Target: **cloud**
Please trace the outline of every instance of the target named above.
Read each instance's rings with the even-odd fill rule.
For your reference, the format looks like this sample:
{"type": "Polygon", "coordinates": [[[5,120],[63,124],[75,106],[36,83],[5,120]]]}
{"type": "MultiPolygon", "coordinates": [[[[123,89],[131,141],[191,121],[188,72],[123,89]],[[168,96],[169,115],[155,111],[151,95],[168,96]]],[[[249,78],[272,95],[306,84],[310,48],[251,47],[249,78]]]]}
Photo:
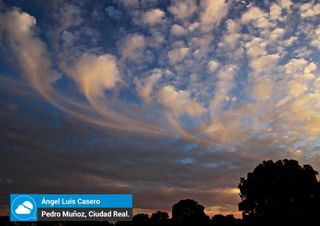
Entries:
{"type": "Polygon", "coordinates": [[[51,66],[51,62],[48,56],[46,51],[45,44],[40,40],[34,37],[33,30],[36,23],[36,19],[25,12],[21,12],[17,10],[13,10],[0,14],[0,24],[3,30],[8,33],[11,46],[14,49],[21,66],[26,73],[26,77],[32,85],[37,90],[44,95],[47,95],[41,91],[44,88],[50,88],[47,86],[55,81],[60,77],[57,73],[46,73],[51,66]]]}
{"type": "Polygon", "coordinates": [[[172,0],[172,4],[169,8],[168,6],[168,11],[172,13],[177,19],[186,19],[190,17],[195,13],[197,9],[197,5],[195,1],[193,0],[174,0],[173,2],[172,0]]]}
{"type": "Polygon", "coordinates": [[[171,34],[177,36],[182,36],[186,34],[187,32],[187,30],[183,27],[177,24],[173,24],[175,25],[172,25],[171,30],[171,34]]]}
{"type": "Polygon", "coordinates": [[[210,103],[210,109],[213,115],[214,114],[220,112],[221,108],[221,106],[226,99],[227,96],[230,91],[234,86],[234,76],[236,72],[237,69],[235,65],[227,65],[220,69],[220,70],[217,74],[218,81],[216,89],[213,97],[210,103]]]}
{"type": "Polygon", "coordinates": [[[201,15],[201,28],[206,32],[210,31],[213,27],[219,25],[219,24],[223,17],[227,15],[228,9],[228,3],[224,0],[218,0],[214,1],[210,0],[204,0],[202,3],[202,7],[203,11],[201,15]]]}
{"type": "Polygon", "coordinates": [[[132,35],[128,35],[123,41],[122,47],[121,48],[121,52],[122,58],[127,59],[129,59],[134,62],[138,62],[142,59],[145,46],[145,41],[146,43],[144,36],[143,36],[139,34],[130,34],[132,35]]]}
{"type": "Polygon", "coordinates": [[[287,63],[284,67],[286,71],[286,73],[291,74],[297,73],[301,73],[304,69],[308,62],[304,59],[291,59],[293,60],[289,60],[291,61],[287,63]]]}
{"type": "Polygon", "coordinates": [[[225,45],[230,49],[234,49],[237,46],[239,38],[240,38],[240,35],[236,33],[228,33],[224,35],[223,40],[222,40],[225,45]]]}
{"type": "Polygon", "coordinates": [[[182,48],[176,48],[169,51],[168,54],[169,61],[171,64],[175,64],[181,62],[187,55],[189,51],[189,48],[185,47],[180,47],[182,48]]]}
{"type": "Polygon", "coordinates": [[[285,34],[285,30],[282,28],[276,28],[271,32],[270,37],[270,39],[273,41],[275,41],[280,38],[285,34]]]}
{"type": "Polygon", "coordinates": [[[212,45],[213,37],[212,35],[208,34],[204,35],[199,36],[201,37],[195,37],[190,40],[190,46],[194,48],[195,50],[194,54],[200,59],[205,59],[208,55],[209,54],[211,49],[210,46],[212,45]]]}
{"type": "Polygon", "coordinates": [[[302,18],[305,18],[317,16],[320,14],[320,4],[314,3],[304,3],[306,4],[302,4],[299,8],[300,10],[300,14],[302,18]]]}
{"type": "MultiPolygon", "coordinates": [[[[257,73],[258,72],[260,73],[264,71],[271,70],[276,64],[280,58],[280,54],[279,53],[269,54],[266,48],[267,46],[269,41],[259,37],[251,37],[249,41],[245,44],[246,52],[246,53],[249,58],[249,64],[252,69],[257,73]]],[[[269,36],[268,39],[270,38],[269,36]]]]}
{"type": "Polygon", "coordinates": [[[265,16],[265,13],[258,7],[250,7],[241,17],[241,22],[244,23],[248,23],[252,21],[256,21],[261,18],[265,16]]]}
{"type": "Polygon", "coordinates": [[[261,80],[256,82],[253,87],[252,92],[253,96],[258,100],[262,100],[263,101],[269,99],[272,95],[273,82],[271,80],[267,79],[263,80],[261,80]]]}
{"type": "Polygon", "coordinates": [[[154,31],[153,33],[152,31],[152,36],[149,38],[148,43],[149,46],[157,48],[158,47],[159,47],[165,43],[165,35],[162,33],[158,31],[154,31]]]}
{"type": "MultiPolygon", "coordinates": [[[[27,14],[15,10],[9,11],[4,14],[0,14],[3,32],[8,32],[11,46],[22,67],[24,74],[34,89],[52,104],[77,118],[99,126],[105,128],[112,128],[118,130],[136,131],[152,133],[163,133],[162,129],[155,126],[157,119],[151,123],[140,119],[136,121],[126,115],[127,112],[122,110],[123,114],[118,112],[110,107],[110,102],[104,94],[103,90],[114,88],[116,83],[120,78],[116,64],[115,58],[110,54],[96,54],[84,53],[79,57],[75,57],[73,64],[63,67],[65,73],[79,85],[81,93],[87,98],[88,102],[84,103],[73,99],[55,90],[53,84],[61,77],[51,67],[52,64],[47,52],[46,45],[34,34],[33,27],[35,23],[34,18],[27,14]],[[93,116],[92,108],[96,112],[93,116]],[[105,73],[110,73],[112,74],[102,75],[105,73]],[[81,63],[87,63],[82,66],[81,63]],[[93,66],[93,71],[90,70],[93,66]]],[[[136,34],[132,34],[127,36],[124,41],[124,45],[122,49],[122,60],[129,59],[134,62],[138,61],[142,56],[145,42],[144,37],[136,34]]],[[[113,106],[121,106],[126,110],[125,104],[119,102],[113,106]]],[[[140,114],[145,111],[140,109],[136,114],[140,114]]]]}
{"type": "Polygon", "coordinates": [[[254,6],[256,7],[250,7],[241,17],[241,22],[244,24],[252,23],[255,26],[262,29],[265,29],[270,27],[270,23],[267,14],[260,9],[261,8],[254,6]]]}
{"type": "Polygon", "coordinates": [[[19,205],[17,209],[15,211],[16,214],[30,214],[31,212],[31,210],[22,205],[19,205]]]}
{"type": "Polygon", "coordinates": [[[251,68],[255,70],[256,71],[261,71],[267,69],[265,68],[273,67],[277,62],[280,57],[278,54],[270,54],[272,55],[267,55],[259,57],[260,58],[253,59],[250,63],[251,68]]]}
{"type": "Polygon", "coordinates": [[[272,3],[274,4],[271,4],[270,9],[270,19],[272,20],[276,20],[281,19],[282,8],[276,3],[272,3]]]}
{"type": "Polygon", "coordinates": [[[22,70],[16,74],[22,74],[28,82],[15,76],[0,75],[1,94],[5,96],[0,102],[5,106],[0,114],[2,149],[4,158],[11,159],[1,166],[12,183],[3,183],[2,191],[14,190],[18,183],[24,190],[36,189],[41,190],[92,192],[134,192],[139,208],[169,209],[172,202],[191,195],[205,205],[212,207],[211,211],[230,209],[236,211],[237,196],[230,190],[238,180],[263,159],[294,158],[319,166],[319,156],[317,146],[320,129],[319,104],[320,100],[319,63],[317,58],[319,27],[316,17],[316,5],[281,0],[271,4],[253,4],[246,8],[240,1],[172,1],[158,10],[156,1],[120,1],[112,5],[96,3],[91,7],[99,13],[94,14],[79,2],[72,4],[61,4],[44,17],[38,26],[34,17],[13,7],[0,12],[1,47],[7,61],[8,72],[16,70],[15,66],[20,65],[22,70]],[[26,161],[29,178],[21,178],[16,166],[26,161]],[[122,13],[121,17],[114,11],[117,23],[109,16],[100,16],[114,9],[122,13]],[[31,178],[34,187],[24,181],[31,178]],[[52,104],[61,110],[53,112],[52,104]],[[78,181],[86,181],[87,187],[78,181]],[[38,158],[31,158],[35,152],[38,158]]]}
{"type": "Polygon", "coordinates": [[[199,22],[195,22],[191,24],[190,24],[188,28],[189,31],[193,31],[197,30],[200,26],[200,23],[199,22]]]}
{"type": "Polygon", "coordinates": [[[293,4],[291,0],[280,0],[280,2],[279,2],[282,8],[289,9],[290,9],[293,4]]]}
{"type": "Polygon", "coordinates": [[[297,97],[304,93],[308,88],[308,85],[300,82],[292,81],[288,83],[289,92],[293,97],[297,97]]]}
{"type": "Polygon", "coordinates": [[[120,4],[121,4],[125,7],[128,8],[132,8],[132,7],[134,8],[139,6],[139,0],[129,0],[131,1],[125,0],[119,0],[120,4]]]}
{"type": "Polygon", "coordinates": [[[76,39],[76,36],[71,32],[67,31],[63,31],[62,36],[61,34],[61,38],[63,42],[66,46],[72,46],[74,43],[76,39]]]}
{"type": "Polygon", "coordinates": [[[107,7],[105,9],[106,14],[110,17],[114,19],[119,19],[123,16],[122,15],[121,11],[120,11],[115,8],[111,6],[107,7]]]}
{"type": "Polygon", "coordinates": [[[219,63],[217,61],[213,60],[212,60],[208,62],[208,68],[209,72],[214,73],[219,67],[219,63]]]}
{"type": "Polygon", "coordinates": [[[264,40],[260,38],[254,37],[253,39],[245,44],[245,46],[247,50],[247,55],[251,58],[260,57],[258,56],[266,55],[267,52],[266,52],[265,48],[267,44],[264,40]]]}
{"type": "Polygon", "coordinates": [[[318,48],[319,50],[320,48],[320,27],[318,27],[313,33],[311,39],[312,39],[311,44],[312,45],[318,48]]]}
{"type": "Polygon", "coordinates": [[[180,90],[176,90],[175,87],[171,86],[164,86],[160,91],[158,97],[158,101],[169,109],[176,115],[187,114],[191,116],[198,116],[204,113],[205,112],[205,108],[195,101],[190,99],[190,94],[186,91],[180,90]]]}
{"type": "MultiPolygon", "coordinates": [[[[287,46],[296,44],[300,36],[292,36],[291,30],[275,21],[285,22],[285,18],[278,18],[289,13],[290,1],[283,1],[271,5],[269,10],[254,6],[244,11],[239,11],[238,18],[228,18],[229,3],[221,1],[215,4],[210,1],[204,1],[194,13],[187,16],[183,10],[186,4],[197,2],[174,1],[167,10],[177,10],[174,18],[167,18],[163,26],[150,26],[147,33],[143,24],[131,23],[134,28],[120,27],[113,36],[119,39],[116,49],[93,48],[85,45],[75,51],[71,50],[66,62],[59,62],[59,48],[62,46],[66,52],[68,48],[75,49],[80,36],[72,29],[76,25],[70,25],[69,29],[61,32],[64,45],[52,45],[53,55],[58,58],[57,66],[53,67],[45,44],[34,31],[35,18],[18,10],[2,13],[2,28],[8,33],[13,47],[17,53],[23,53],[27,56],[17,54],[26,76],[34,88],[52,103],[80,119],[106,128],[162,134],[166,133],[158,125],[158,119],[160,114],[173,112],[167,98],[162,98],[161,104],[157,105],[160,96],[164,97],[167,92],[194,101],[204,108],[194,112],[203,112],[208,105],[211,113],[209,119],[198,122],[200,128],[212,127],[213,117],[229,117],[242,109],[242,98],[252,101],[248,107],[260,109],[258,102],[269,101],[270,106],[286,103],[281,107],[287,107],[291,100],[287,95],[295,97],[309,93],[309,88],[317,86],[310,83],[317,78],[315,63],[307,62],[302,70],[292,73],[297,62],[290,61],[291,53],[287,46]],[[78,90],[71,88],[78,95],[84,95],[89,102],[83,102],[66,96],[55,83],[61,77],[67,77],[77,84],[78,90]],[[211,29],[223,21],[221,34],[207,33],[203,26],[211,29]],[[280,84],[275,84],[276,79],[285,70],[286,76],[280,84]],[[152,116],[147,123],[141,116],[148,112],[152,116]],[[161,76],[148,73],[157,70],[161,71],[161,76]],[[16,26],[9,26],[9,14],[16,26]],[[184,21],[179,19],[183,13],[185,18],[194,18],[184,21]],[[246,52],[248,61],[244,60],[243,48],[246,52]],[[279,90],[279,86],[288,87],[286,91],[279,90]],[[248,67],[247,75],[241,70],[248,67]],[[302,82],[299,88],[295,82],[302,82]],[[209,15],[218,10],[214,16],[209,15]],[[21,26],[27,29],[17,29],[21,26]],[[252,24],[260,29],[253,28],[252,24]],[[168,32],[176,37],[169,36],[168,32]],[[283,40],[284,36],[290,38],[283,40]],[[141,104],[137,99],[142,99],[141,104]],[[154,108],[158,108],[159,114],[154,108]]],[[[143,14],[150,25],[164,19],[154,3],[143,3],[143,9],[135,8],[132,16],[140,19],[143,14]]],[[[206,129],[197,131],[198,135],[186,130],[187,125],[181,122],[182,118],[176,117],[173,121],[167,120],[167,129],[174,124],[178,132],[189,133],[183,137],[192,140],[198,137],[206,144],[206,129]]],[[[82,12],[77,6],[63,6],[66,15],[79,17],[79,24],[88,22],[81,20],[82,12]]],[[[202,115],[184,109],[174,115],[202,115]]],[[[312,54],[307,47],[296,49],[307,59],[307,54],[312,54]]],[[[258,111],[247,117],[258,121],[262,117],[258,111]]],[[[228,129],[213,126],[218,132],[225,133],[228,129]]],[[[312,25],[300,32],[312,31],[312,25]]],[[[241,125],[235,120],[232,126],[241,125]]],[[[258,129],[256,125],[251,130],[258,129]]]]}
{"type": "Polygon", "coordinates": [[[115,57],[109,54],[103,55],[98,56],[90,54],[83,54],[72,67],[69,71],[72,77],[79,85],[81,90],[89,99],[95,96],[102,96],[104,91],[107,89],[111,89],[115,88],[116,84],[120,79],[120,74],[118,70],[116,59],[115,57]]]}
{"type": "Polygon", "coordinates": [[[154,93],[153,89],[156,83],[162,76],[162,75],[161,71],[157,70],[155,70],[148,78],[143,81],[139,80],[136,81],[136,85],[138,94],[146,103],[151,103],[153,99],[154,93]]]}
{"type": "Polygon", "coordinates": [[[154,25],[158,24],[162,22],[165,15],[165,14],[162,10],[158,9],[152,9],[143,14],[142,19],[143,22],[150,25],[154,25]]]}

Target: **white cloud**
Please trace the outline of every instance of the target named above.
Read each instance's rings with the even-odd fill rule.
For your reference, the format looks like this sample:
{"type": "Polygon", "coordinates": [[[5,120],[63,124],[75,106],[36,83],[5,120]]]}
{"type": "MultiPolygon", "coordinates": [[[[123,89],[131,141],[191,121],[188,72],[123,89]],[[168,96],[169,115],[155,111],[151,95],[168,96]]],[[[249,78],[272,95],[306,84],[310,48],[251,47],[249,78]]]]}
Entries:
{"type": "Polygon", "coordinates": [[[232,50],[233,49],[237,46],[239,38],[241,37],[241,35],[236,33],[226,33],[223,37],[223,38],[222,42],[223,40],[224,46],[225,44],[227,48],[232,50]]]}
{"type": "Polygon", "coordinates": [[[266,79],[262,80],[261,79],[257,79],[258,81],[254,84],[252,89],[252,93],[255,98],[259,100],[266,100],[270,98],[272,94],[273,84],[271,80],[270,79],[266,79]]]}
{"type": "Polygon", "coordinates": [[[158,9],[151,9],[143,14],[142,19],[143,22],[150,25],[155,25],[160,23],[163,22],[163,17],[164,19],[165,14],[162,10],[158,9]]]}
{"type": "Polygon", "coordinates": [[[316,64],[312,62],[313,63],[309,63],[304,69],[304,73],[306,74],[311,73],[317,70],[317,65],[316,64]]]}
{"type": "Polygon", "coordinates": [[[296,97],[300,96],[302,94],[308,89],[308,85],[304,83],[295,81],[291,81],[288,83],[289,93],[290,95],[296,97]]]}
{"type": "Polygon", "coordinates": [[[13,49],[14,49],[18,59],[22,68],[26,73],[26,77],[35,89],[42,93],[44,89],[49,89],[51,84],[55,82],[60,76],[56,73],[46,73],[50,70],[51,62],[46,51],[45,45],[42,41],[35,37],[34,32],[34,27],[36,24],[36,19],[32,16],[24,12],[21,12],[17,10],[12,10],[4,13],[0,13],[0,30],[5,30],[8,34],[8,38],[13,49]]]}
{"type": "Polygon", "coordinates": [[[311,38],[312,42],[311,40],[311,45],[312,45],[319,48],[320,50],[320,27],[318,27],[315,31],[310,34],[311,38]]]}
{"type": "MultiPolygon", "coordinates": [[[[298,83],[303,83],[303,84],[316,78],[316,75],[313,73],[316,72],[317,68],[316,64],[312,62],[310,64],[307,60],[300,58],[302,59],[293,59],[288,62],[284,67],[286,73],[292,81],[294,81],[298,83]]],[[[302,86],[298,86],[294,84],[294,87],[298,87],[301,91],[302,90],[302,86]]]]}
{"type": "Polygon", "coordinates": [[[194,117],[202,114],[205,112],[205,108],[202,105],[195,101],[190,98],[190,94],[186,91],[180,90],[176,90],[176,88],[170,85],[167,85],[162,88],[159,92],[158,99],[159,103],[160,103],[166,107],[174,114],[178,116],[182,114],[187,114],[194,117]]]}
{"type": "Polygon", "coordinates": [[[153,33],[152,31],[152,35],[148,40],[148,45],[154,47],[158,47],[162,45],[165,41],[165,35],[158,31],[154,31],[153,33]]]}
{"type": "Polygon", "coordinates": [[[259,38],[253,38],[253,39],[245,44],[245,46],[247,50],[246,52],[247,54],[250,58],[255,58],[264,55],[267,53],[265,49],[267,44],[263,39],[259,38]]]}
{"type": "Polygon", "coordinates": [[[214,96],[210,102],[210,109],[212,113],[213,114],[214,114],[221,111],[221,106],[226,99],[228,94],[234,86],[234,76],[236,72],[237,68],[235,65],[227,65],[220,69],[219,73],[217,75],[218,81],[216,89],[214,93],[214,96]]]}
{"type": "Polygon", "coordinates": [[[304,59],[303,59],[299,58],[301,59],[293,59],[288,62],[284,67],[286,71],[287,74],[291,74],[302,73],[305,67],[308,63],[309,62],[304,59]]]}
{"type": "Polygon", "coordinates": [[[270,39],[271,41],[275,41],[280,38],[285,34],[285,30],[282,28],[275,28],[270,34],[270,39]]]}
{"type": "Polygon", "coordinates": [[[241,22],[244,24],[252,22],[256,27],[261,28],[266,28],[270,27],[270,22],[269,22],[267,14],[260,9],[260,8],[255,6],[248,9],[241,17],[241,22]]]}
{"type": "Polygon", "coordinates": [[[143,53],[145,46],[145,40],[144,36],[137,34],[131,34],[126,37],[123,42],[123,46],[121,48],[121,54],[124,59],[129,59],[135,62],[139,62],[142,58],[143,57],[143,53]]]}
{"type": "Polygon", "coordinates": [[[191,24],[190,24],[188,28],[189,31],[193,31],[197,30],[200,26],[200,23],[196,22],[195,22],[191,24]]]}
{"type": "Polygon", "coordinates": [[[228,5],[225,0],[205,0],[203,1],[202,2],[202,7],[203,11],[201,15],[201,26],[202,30],[206,32],[210,31],[213,27],[219,25],[219,24],[223,17],[227,15],[228,9],[228,5]]]}
{"type": "Polygon", "coordinates": [[[31,212],[31,210],[23,206],[24,205],[19,205],[17,209],[15,211],[16,214],[30,214],[31,212]]]}
{"type": "Polygon", "coordinates": [[[272,3],[271,7],[270,8],[270,19],[273,20],[277,20],[281,19],[282,8],[276,3],[272,3]]]}
{"type": "Polygon", "coordinates": [[[231,19],[229,19],[226,21],[227,31],[228,33],[232,33],[239,32],[240,27],[238,23],[231,19]]]}
{"type": "Polygon", "coordinates": [[[155,85],[160,79],[162,76],[162,74],[160,70],[155,70],[149,77],[143,80],[138,80],[135,82],[138,95],[143,99],[145,103],[151,103],[153,99],[153,95],[154,93],[153,89],[155,85]]]}
{"type": "Polygon", "coordinates": [[[210,34],[206,34],[198,37],[195,37],[190,40],[191,42],[189,45],[194,49],[195,49],[197,53],[196,54],[198,58],[200,58],[204,59],[212,50],[212,46],[213,36],[210,34]]]}
{"type": "Polygon", "coordinates": [[[248,23],[252,21],[256,21],[260,18],[265,16],[265,14],[260,8],[255,6],[256,7],[252,7],[247,10],[244,14],[242,14],[241,18],[241,22],[244,23],[248,23]]]}
{"type": "Polygon", "coordinates": [[[182,26],[177,24],[173,24],[175,25],[172,25],[171,30],[171,34],[177,36],[182,36],[186,34],[187,32],[187,30],[182,26]]]}
{"type": "Polygon", "coordinates": [[[103,96],[104,89],[111,89],[115,87],[118,80],[120,80],[120,74],[117,67],[117,63],[115,57],[109,54],[101,55],[83,54],[78,60],[69,71],[72,77],[79,85],[81,90],[85,95],[89,99],[95,96],[103,96]]]}
{"type": "Polygon", "coordinates": [[[212,73],[216,72],[216,71],[219,67],[219,63],[217,61],[213,60],[211,60],[210,62],[209,60],[207,67],[208,65],[208,69],[210,73],[212,73]]]}
{"type": "Polygon", "coordinates": [[[300,14],[302,18],[318,16],[320,13],[320,4],[318,3],[306,3],[300,6],[300,14]]]}
{"type": "Polygon", "coordinates": [[[236,62],[242,58],[244,52],[243,49],[243,45],[241,41],[242,36],[240,28],[241,27],[239,21],[231,20],[233,19],[229,19],[225,22],[226,28],[226,32],[224,32],[222,37],[218,43],[218,47],[217,52],[218,52],[226,56],[230,61],[231,62],[236,62]]]}
{"type": "Polygon", "coordinates": [[[287,40],[286,40],[283,42],[286,47],[290,46],[291,45],[297,40],[298,40],[298,38],[294,36],[289,37],[287,40]]]}
{"type": "Polygon", "coordinates": [[[256,72],[266,71],[267,70],[272,69],[277,62],[280,58],[280,54],[279,53],[269,54],[268,53],[266,49],[268,42],[265,40],[261,38],[253,37],[252,40],[248,41],[245,45],[246,51],[246,53],[249,58],[249,64],[252,69],[256,72]]]}
{"type": "Polygon", "coordinates": [[[280,57],[278,54],[270,54],[272,55],[268,55],[262,56],[258,58],[251,60],[250,64],[251,68],[255,70],[256,71],[261,71],[269,68],[273,68],[274,66],[277,62],[280,57]]]}
{"type": "Polygon", "coordinates": [[[6,29],[10,32],[12,36],[17,37],[24,37],[28,35],[32,32],[31,30],[36,24],[36,19],[32,16],[24,12],[21,12],[14,10],[2,16],[2,20],[1,24],[6,27],[6,29]],[[11,22],[11,26],[10,26],[9,22],[11,22]]]}
{"type": "Polygon", "coordinates": [[[290,9],[293,4],[291,0],[280,0],[279,3],[281,7],[286,9],[290,9]]]}
{"type": "Polygon", "coordinates": [[[177,19],[184,19],[188,18],[194,14],[197,9],[197,6],[195,1],[193,0],[174,0],[176,1],[171,1],[173,2],[171,6],[169,8],[168,6],[168,11],[172,13],[177,19]]]}
{"type": "Polygon", "coordinates": [[[172,64],[175,64],[181,62],[187,55],[189,51],[189,48],[183,47],[179,48],[176,48],[172,50],[171,49],[168,53],[169,62],[172,64]]]}
{"type": "MultiPolygon", "coordinates": [[[[132,16],[139,22],[143,21],[149,25],[158,25],[163,21],[167,22],[157,26],[148,27],[146,35],[132,34],[124,38],[115,51],[120,54],[118,63],[115,56],[108,54],[86,54],[79,57],[70,69],[70,77],[79,85],[81,92],[90,97],[104,94],[106,89],[119,89],[123,87],[118,84],[135,85],[136,93],[144,102],[131,111],[130,104],[117,96],[118,92],[111,92],[114,97],[111,101],[106,96],[93,104],[89,103],[75,103],[104,115],[103,120],[88,117],[84,118],[111,128],[119,128],[128,124],[132,117],[139,118],[139,113],[146,111],[151,112],[156,105],[145,105],[156,100],[176,115],[199,115],[206,110],[203,106],[210,106],[212,111],[220,114],[214,115],[218,121],[228,121],[232,114],[241,116],[242,110],[236,105],[248,105],[248,109],[255,109],[255,113],[248,111],[248,117],[256,123],[252,130],[259,129],[259,117],[264,117],[270,120],[262,109],[271,109],[279,103],[284,110],[291,111],[289,105],[297,99],[303,98],[312,91],[318,92],[320,83],[317,79],[317,62],[309,62],[304,59],[316,59],[311,45],[319,46],[318,39],[320,32],[312,22],[314,18],[308,18],[311,24],[307,25],[306,20],[299,24],[300,17],[294,19],[299,28],[290,27],[284,17],[289,14],[288,9],[292,5],[290,1],[280,1],[271,4],[270,10],[253,6],[237,19],[227,19],[224,25],[227,30],[220,35],[213,32],[205,33],[219,24],[228,10],[228,1],[207,1],[202,1],[202,8],[198,14],[186,11],[184,5],[191,1],[174,1],[169,8],[174,15],[170,24],[168,18],[164,18],[164,12],[158,9],[152,9],[146,12],[140,12],[150,6],[157,7],[154,1],[151,5],[146,1],[141,9],[132,10],[132,16]],[[146,78],[136,78],[140,75],[146,75],[146,70],[155,67],[163,67],[160,74],[153,73],[146,78]],[[242,71],[239,71],[239,77],[235,76],[236,70],[242,66],[251,68],[247,79],[242,79],[242,71]],[[242,96],[232,97],[238,87],[240,92],[250,96],[249,101],[242,102],[242,96]],[[173,64],[175,76],[164,76],[165,68],[170,68],[173,64]],[[238,56],[243,48],[246,52],[248,61],[238,56]],[[294,43],[304,45],[300,48],[286,48],[294,43]],[[126,72],[128,76],[121,78],[118,67],[126,72]],[[118,111],[119,108],[125,109],[128,105],[129,114],[118,111]],[[289,61],[286,65],[275,67],[277,63],[289,61]],[[151,65],[146,59],[155,54],[151,65]],[[121,107],[115,106],[114,101],[121,102],[121,107]],[[174,87],[186,87],[184,92],[174,87]],[[211,59],[224,59],[221,63],[211,59]],[[189,103],[183,107],[178,102],[189,103]],[[291,55],[297,58],[290,61],[291,55]],[[248,23],[257,27],[243,25],[248,23]],[[242,28],[248,28],[244,34],[242,28]],[[305,24],[308,29],[301,29],[305,24]],[[141,63],[138,67],[133,63],[141,63]],[[283,41],[283,37],[289,37],[283,41]]],[[[43,83],[38,81],[50,74],[50,63],[43,44],[33,31],[35,18],[16,11],[10,19],[1,20],[1,29],[6,29],[9,38],[16,47],[15,51],[19,56],[21,64],[29,73],[28,78],[40,87],[43,83]]],[[[79,32],[75,29],[59,32],[62,42],[70,46],[75,40],[71,31],[79,32]]],[[[124,129],[147,131],[145,124],[136,121],[124,129]]],[[[315,11],[309,4],[300,8],[303,16],[310,17],[315,11]]],[[[310,111],[310,106],[295,102],[295,112],[300,115],[299,106],[310,111]]],[[[217,126],[211,127],[222,131],[227,127],[222,123],[217,126]]],[[[117,34],[122,35],[128,32],[127,27],[122,27],[117,34]]],[[[142,27],[134,27],[128,31],[141,31],[142,27]]],[[[90,52],[103,52],[102,48],[98,50],[90,48],[90,52]]],[[[278,122],[286,124],[286,120],[274,118],[278,122]]],[[[64,101],[69,98],[62,95],[64,101]]],[[[236,118],[233,125],[237,126],[236,118]]]]}

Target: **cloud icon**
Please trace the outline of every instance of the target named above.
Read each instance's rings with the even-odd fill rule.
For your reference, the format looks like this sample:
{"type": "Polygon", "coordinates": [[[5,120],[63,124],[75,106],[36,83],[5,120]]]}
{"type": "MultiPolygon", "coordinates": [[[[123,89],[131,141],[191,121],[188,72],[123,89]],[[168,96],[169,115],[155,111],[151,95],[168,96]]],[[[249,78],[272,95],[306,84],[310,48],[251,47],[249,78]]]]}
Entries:
{"type": "Polygon", "coordinates": [[[29,209],[33,210],[33,205],[30,201],[26,201],[22,204],[25,208],[26,207],[29,209]]]}
{"type": "Polygon", "coordinates": [[[10,217],[11,217],[12,221],[30,221],[37,220],[37,205],[35,201],[32,197],[33,196],[25,195],[12,195],[11,200],[12,200],[10,209],[12,214],[10,217]]]}
{"type": "Polygon", "coordinates": [[[23,206],[24,205],[19,205],[17,209],[15,211],[16,214],[30,214],[31,212],[31,210],[23,206]]]}
{"type": "Polygon", "coordinates": [[[18,207],[15,211],[16,214],[30,214],[31,212],[32,209],[33,211],[33,205],[30,201],[26,201],[24,202],[20,205],[18,207]]]}

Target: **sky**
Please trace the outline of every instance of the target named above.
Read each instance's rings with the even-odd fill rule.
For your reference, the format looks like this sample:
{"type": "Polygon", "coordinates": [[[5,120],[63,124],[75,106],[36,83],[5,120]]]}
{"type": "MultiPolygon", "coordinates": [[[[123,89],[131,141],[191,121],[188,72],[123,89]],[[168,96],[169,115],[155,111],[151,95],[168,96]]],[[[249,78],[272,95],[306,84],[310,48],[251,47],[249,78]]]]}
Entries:
{"type": "Polygon", "coordinates": [[[113,0],[101,1],[79,0],[34,1],[26,0],[0,0],[0,213],[7,214],[9,193],[133,193],[135,212],[170,211],[173,204],[182,199],[191,198],[205,206],[208,214],[239,214],[237,205],[240,200],[237,188],[241,178],[264,160],[296,159],[302,164],[311,164],[315,170],[320,170],[320,5],[317,1],[277,0],[113,0]]]}

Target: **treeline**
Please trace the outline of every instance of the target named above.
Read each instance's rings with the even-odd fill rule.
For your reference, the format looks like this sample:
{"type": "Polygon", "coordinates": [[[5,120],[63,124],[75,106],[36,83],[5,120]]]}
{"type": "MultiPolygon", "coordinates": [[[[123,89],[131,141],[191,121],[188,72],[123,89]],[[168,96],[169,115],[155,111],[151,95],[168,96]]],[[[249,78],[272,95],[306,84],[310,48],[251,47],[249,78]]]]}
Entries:
{"type": "Polygon", "coordinates": [[[170,218],[167,212],[158,211],[150,215],[146,214],[138,214],[133,217],[132,221],[119,221],[115,223],[111,223],[106,221],[102,222],[36,222],[38,223],[30,222],[9,222],[9,217],[2,217],[0,220],[0,225],[3,226],[88,226],[86,225],[95,226],[230,226],[243,225],[241,219],[237,219],[232,215],[222,216],[224,215],[216,215],[211,218],[205,214],[203,205],[198,204],[195,200],[185,199],[187,200],[182,200],[173,206],[172,213],[172,217],[170,218]]]}
{"type": "Polygon", "coordinates": [[[320,226],[320,183],[317,179],[317,172],[309,165],[300,166],[296,160],[289,160],[285,159],[274,162],[272,160],[264,161],[256,167],[253,171],[248,173],[246,178],[241,178],[239,186],[241,201],[238,206],[239,210],[242,211],[243,219],[237,219],[232,215],[216,215],[211,218],[205,214],[204,206],[191,199],[181,200],[172,207],[171,219],[166,212],[157,211],[150,216],[146,214],[138,214],[133,217],[132,221],[126,222],[121,221],[116,223],[104,222],[55,222],[19,223],[9,222],[9,217],[2,217],[0,220],[0,226],[18,225],[25,226],[35,225],[60,226],[82,226],[80,225],[113,226],[269,226],[274,225],[297,226],[320,226]]]}
{"type": "Polygon", "coordinates": [[[211,218],[204,213],[204,207],[195,201],[190,199],[181,200],[172,207],[172,217],[170,218],[167,212],[158,211],[153,213],[149,216],[148,214],[138,214],[133,217],[132,221],[119,221],[115,223],[111,223],[106,221],[102,222],[39,222],[35,223],[25,222],[9,222],[9,217],[3,217],[0,221],[0,226],[7,226],[11,225],[20,226],[28,226],[35,225],[40,226],[44,225],[49,226],[84,226],[88,225],[97,226],[177,226],[191,225],[194,226],[227,226],[242,225],[242,219],[237,219],[232,215],[222,216],[224,215],[216,215],[211,218]]]}

